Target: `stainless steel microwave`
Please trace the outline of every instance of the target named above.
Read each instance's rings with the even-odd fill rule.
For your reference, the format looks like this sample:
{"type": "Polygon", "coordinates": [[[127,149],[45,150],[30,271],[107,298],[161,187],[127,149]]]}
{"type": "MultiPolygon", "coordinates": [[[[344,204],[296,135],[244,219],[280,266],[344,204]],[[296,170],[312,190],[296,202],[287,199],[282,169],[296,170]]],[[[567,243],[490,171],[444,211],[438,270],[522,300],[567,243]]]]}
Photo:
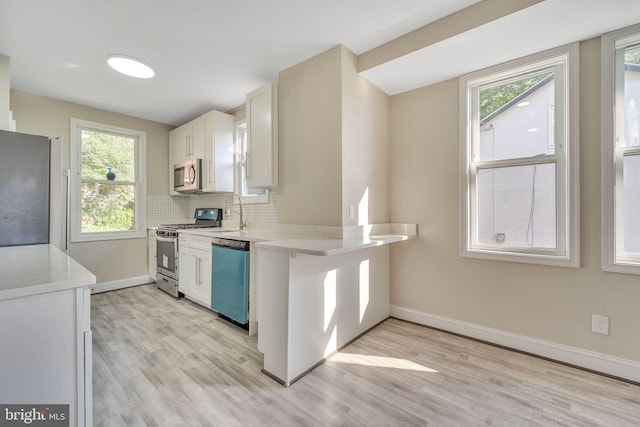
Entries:
{"type": "Polygon", "coordinates": [[[174,167],[174,189],[176,192],[189,193],[197,193],[202,191],[202,159],[199,158],[175,164],[174,167]]]}

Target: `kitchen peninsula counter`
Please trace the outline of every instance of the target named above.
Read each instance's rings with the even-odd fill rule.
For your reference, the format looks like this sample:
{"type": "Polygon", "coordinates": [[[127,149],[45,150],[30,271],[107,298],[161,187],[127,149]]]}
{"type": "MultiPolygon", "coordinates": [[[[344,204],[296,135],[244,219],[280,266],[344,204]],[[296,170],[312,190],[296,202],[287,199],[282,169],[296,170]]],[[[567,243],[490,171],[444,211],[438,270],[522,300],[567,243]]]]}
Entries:
{"type": "Polygon", "coordinates": [[[255,226],[245,230],[195,229],[180,231],[185,234],[251,241],[251,266],[250,307],[257,307],[257,320],[255,310],[251,310],[250,322],[258,320],[258,348],[264,355],[263,372],[286,386],[290,385],[333,353],[390,316],[390,245],[415,238],[418,227],[414,224],[376,224],[367,226],[333,227],[295,225],[255,226]]]}
{"type": "Polygon", "coordinates": [[[214,237],[248,241],[255,243],[255,247],[321,256],[326,256],[355,251],[367,248],[385,245],[415,238],[417,234],[416,224],[373,224],[367,236],[332,237],[329,231],[332,227],[300,226],[282,226],[277,229],[251,228],[243,230],[231,229],[189,229],[180,232],[182,233],[210,237],[214,237]]]}
{"type": "Polygon", "coordinates": [[[259,312],[258,348],[264,355],[264,372],[287,387],[311,370],[326,358],[390,316],[390,245],[416,237],[416,224],[384,224],[371,226],[367,236],[354,236],[343,238],[289,238],[256,243],[259,284],[258,302],[259,312]]]}

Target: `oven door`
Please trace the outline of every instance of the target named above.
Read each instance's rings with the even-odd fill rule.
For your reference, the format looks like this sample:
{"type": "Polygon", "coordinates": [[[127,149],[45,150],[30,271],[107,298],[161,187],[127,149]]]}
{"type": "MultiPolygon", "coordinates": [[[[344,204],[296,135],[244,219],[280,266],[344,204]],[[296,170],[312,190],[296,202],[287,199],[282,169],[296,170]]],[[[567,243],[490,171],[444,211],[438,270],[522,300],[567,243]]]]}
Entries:
{"type": "Polygon", "coordinates": [[[177,259],[178,255],[177,248],[177,238],[170,238],[157,236],[157,272],[176,280],[178,279],[177,270],[177,259]]]}

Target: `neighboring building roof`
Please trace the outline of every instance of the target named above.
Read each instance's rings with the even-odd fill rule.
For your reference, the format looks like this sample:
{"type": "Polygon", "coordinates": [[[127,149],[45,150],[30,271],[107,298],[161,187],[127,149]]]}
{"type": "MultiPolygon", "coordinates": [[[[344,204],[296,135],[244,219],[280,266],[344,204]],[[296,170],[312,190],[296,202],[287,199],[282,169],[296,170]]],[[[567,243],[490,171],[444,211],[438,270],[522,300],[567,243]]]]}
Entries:
{"type": "Polygon", "coordinates": [[[522,93],[488,115],[479,122],[481,126],[487,122],[494,119],[494,118],[518,103],[536,91],[541,88],[549,82],[554,79],[554,74],[552,73],[522,93]]]}
{"type": "Polygon", "coordinates": [[[636,63],[625,63],[624,69],[626,70],[624,71],[640,72],[640,64],[636,63]]]}

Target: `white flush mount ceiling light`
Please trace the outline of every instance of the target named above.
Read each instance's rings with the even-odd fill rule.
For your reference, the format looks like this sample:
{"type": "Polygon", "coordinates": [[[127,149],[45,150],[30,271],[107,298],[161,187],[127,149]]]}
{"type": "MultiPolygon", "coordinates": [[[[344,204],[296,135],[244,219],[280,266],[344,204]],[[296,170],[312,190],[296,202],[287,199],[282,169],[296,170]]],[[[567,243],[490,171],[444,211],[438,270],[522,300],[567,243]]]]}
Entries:
{"type": "Polygon", "coordinates": [[[155,76],[155,71],[150,66],[139,59],[131,56],[113,54],[107,56],[107,62],[110,67],[121,73],[132,77],[141,78],[151,78],[155,76]]]}

